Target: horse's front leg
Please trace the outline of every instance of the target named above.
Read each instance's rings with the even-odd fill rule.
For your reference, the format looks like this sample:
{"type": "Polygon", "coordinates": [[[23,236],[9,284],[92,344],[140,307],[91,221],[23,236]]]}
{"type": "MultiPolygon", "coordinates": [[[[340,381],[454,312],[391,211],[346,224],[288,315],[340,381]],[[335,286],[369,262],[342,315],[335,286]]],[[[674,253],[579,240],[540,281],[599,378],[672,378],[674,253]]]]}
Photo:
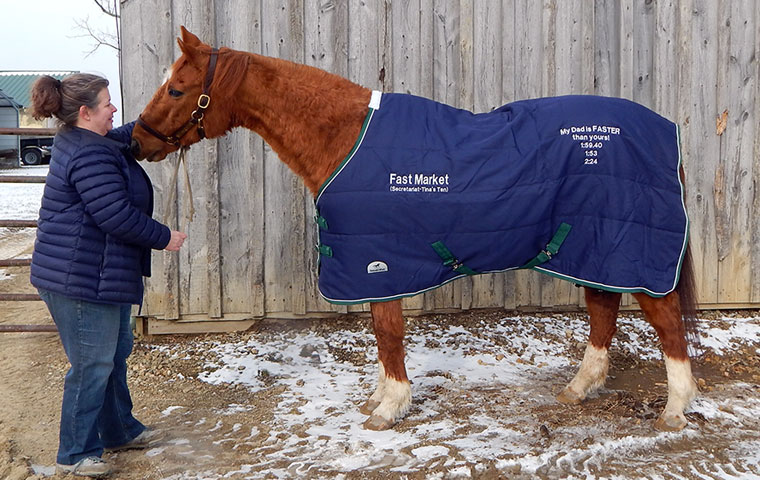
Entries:
{"type": "Polygon", "coordinates": [[[379,363],[379,377],[377,389],[367,402],[361,408],[361,412],[371,417],[363,424],[366,429],[375,430],[385,430],[391,428],[399,418],[405,414],[411,403],[411,390],[404,363],[404,323],[400,299],[391,302],[374,303],[370,305],[373,327],[377,340],[379,363]]]}
{"type": "Polygon", "coordinates": [[[646,320],[654,327],[659,336],[662,347],[667,376],[668,394],[668,399],[664,410],[659,417],[655,424],[656,429],[666,431],[677,431],[682,429],[688,424],[683,411],[697,394],[698,390],[691,371],[690,360],[688,356],[687,344],[679,297],[675,291],[661,298],[654,298],[642,293],[633,294],[644,312],[646,320]]]}
{"type": "Polygon", "coordinates": [[[621,293],[604,292],[585,287],[585,297],[589,314],[590,332],[588,342],[580,369],[573,379],[557,397],[558,401],[568,404],[577,404],[584,400],[589,393],[604,385],[609,366],[608,351],[613,337],[616,332],[616,321],[621,297],[621,293]]]}

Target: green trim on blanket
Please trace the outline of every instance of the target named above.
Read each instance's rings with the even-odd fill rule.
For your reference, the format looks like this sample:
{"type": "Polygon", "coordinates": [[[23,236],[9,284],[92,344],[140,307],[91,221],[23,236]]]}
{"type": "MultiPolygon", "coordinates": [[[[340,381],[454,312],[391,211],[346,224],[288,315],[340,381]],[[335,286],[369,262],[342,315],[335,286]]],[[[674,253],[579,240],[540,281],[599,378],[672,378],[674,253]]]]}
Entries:
{"type": "Polygon", "coordinates": [[[370,108],[365,118],[359,135],[354,145],[349,153],[332,173],[319,189],[315,201],[315,205],[324,190],[340,172],[351,159],[359,148],[363,140],[375,109],[370,108]]]}

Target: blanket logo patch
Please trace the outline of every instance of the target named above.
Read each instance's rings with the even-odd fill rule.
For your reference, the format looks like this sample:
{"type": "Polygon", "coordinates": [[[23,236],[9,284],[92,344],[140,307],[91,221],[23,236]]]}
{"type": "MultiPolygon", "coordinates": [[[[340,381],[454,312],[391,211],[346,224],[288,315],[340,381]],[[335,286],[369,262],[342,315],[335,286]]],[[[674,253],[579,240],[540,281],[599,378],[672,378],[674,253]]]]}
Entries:
{"type": "Polygon", "coordinates": [[[432,193],[449,193],[450,177],[448,173],[407,173],[403,174],[392,172],[389,175],[389,191],[395,192],[432,193]]]}
{"type": "Polygon", "coordinates": [[[380,273],[384,272],[388,272],[388,267],[386,263],[381,261],[373,261],[367,265],[367,273],[370,274],[380,273]]]}

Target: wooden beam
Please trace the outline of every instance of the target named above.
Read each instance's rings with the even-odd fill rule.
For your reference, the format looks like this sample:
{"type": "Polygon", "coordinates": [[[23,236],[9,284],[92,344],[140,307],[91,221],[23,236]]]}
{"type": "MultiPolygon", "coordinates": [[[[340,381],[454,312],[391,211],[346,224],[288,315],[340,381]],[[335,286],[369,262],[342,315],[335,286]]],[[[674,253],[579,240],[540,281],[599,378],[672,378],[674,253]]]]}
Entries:
{"type": "Polygon", "coordinates": [[[41,299],[38,294],[22,294],[4,293],[0,293],[0,301],[40,301],[41,299]]]}
{"type": "Polygon", "coordinates": [[[0,325],[0,333],[25,332],[57,332],[57,327],[54,325],[0,325]]]}
{"type": "Polygon", "coordinates": [[[46,177],[44,176],[18,176],[4,175],[0,175],[0,183],[45,183],[46,177]]]}
{"type": "Polygon", "coordinates": [[[0,128],[0,135],[10,135],[43,136],[54,136],[57,132],[57,128],[0,128]]]}
{"type": "Polygon", "coordinates": [[[37,220],[0,220],[0,227],[37,227],[37,220]]]}
{"type": "Polygon", "coordinates": [[[31,257],[26,259],[12,259],[0,260],[0,267],[8,267],[31,266],[31,257]]]}

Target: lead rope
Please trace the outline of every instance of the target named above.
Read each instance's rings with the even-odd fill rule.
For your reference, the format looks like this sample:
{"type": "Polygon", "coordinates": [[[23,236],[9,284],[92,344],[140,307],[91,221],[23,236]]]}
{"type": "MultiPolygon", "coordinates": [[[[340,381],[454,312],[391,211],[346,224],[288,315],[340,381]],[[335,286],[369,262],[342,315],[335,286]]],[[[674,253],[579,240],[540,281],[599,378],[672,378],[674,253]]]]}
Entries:
{"type": "Polygon", "coordinates": [[[185,204],[185,213],[184,217],[185,223],[185,229],[182,229],[180,224],[180,231],[187,231],[190,222],[192,222],[195,212],[187,162],[185,159],[185,153],[188,147],[181,147],[179,153],[170,184],[170,190],[164,211],[163,223],[168,224],[170,215],[173,210],[171,208],[174,204],[176,200],[179,168],[181,163],[183,167],[188,200],[185,204]]]}

